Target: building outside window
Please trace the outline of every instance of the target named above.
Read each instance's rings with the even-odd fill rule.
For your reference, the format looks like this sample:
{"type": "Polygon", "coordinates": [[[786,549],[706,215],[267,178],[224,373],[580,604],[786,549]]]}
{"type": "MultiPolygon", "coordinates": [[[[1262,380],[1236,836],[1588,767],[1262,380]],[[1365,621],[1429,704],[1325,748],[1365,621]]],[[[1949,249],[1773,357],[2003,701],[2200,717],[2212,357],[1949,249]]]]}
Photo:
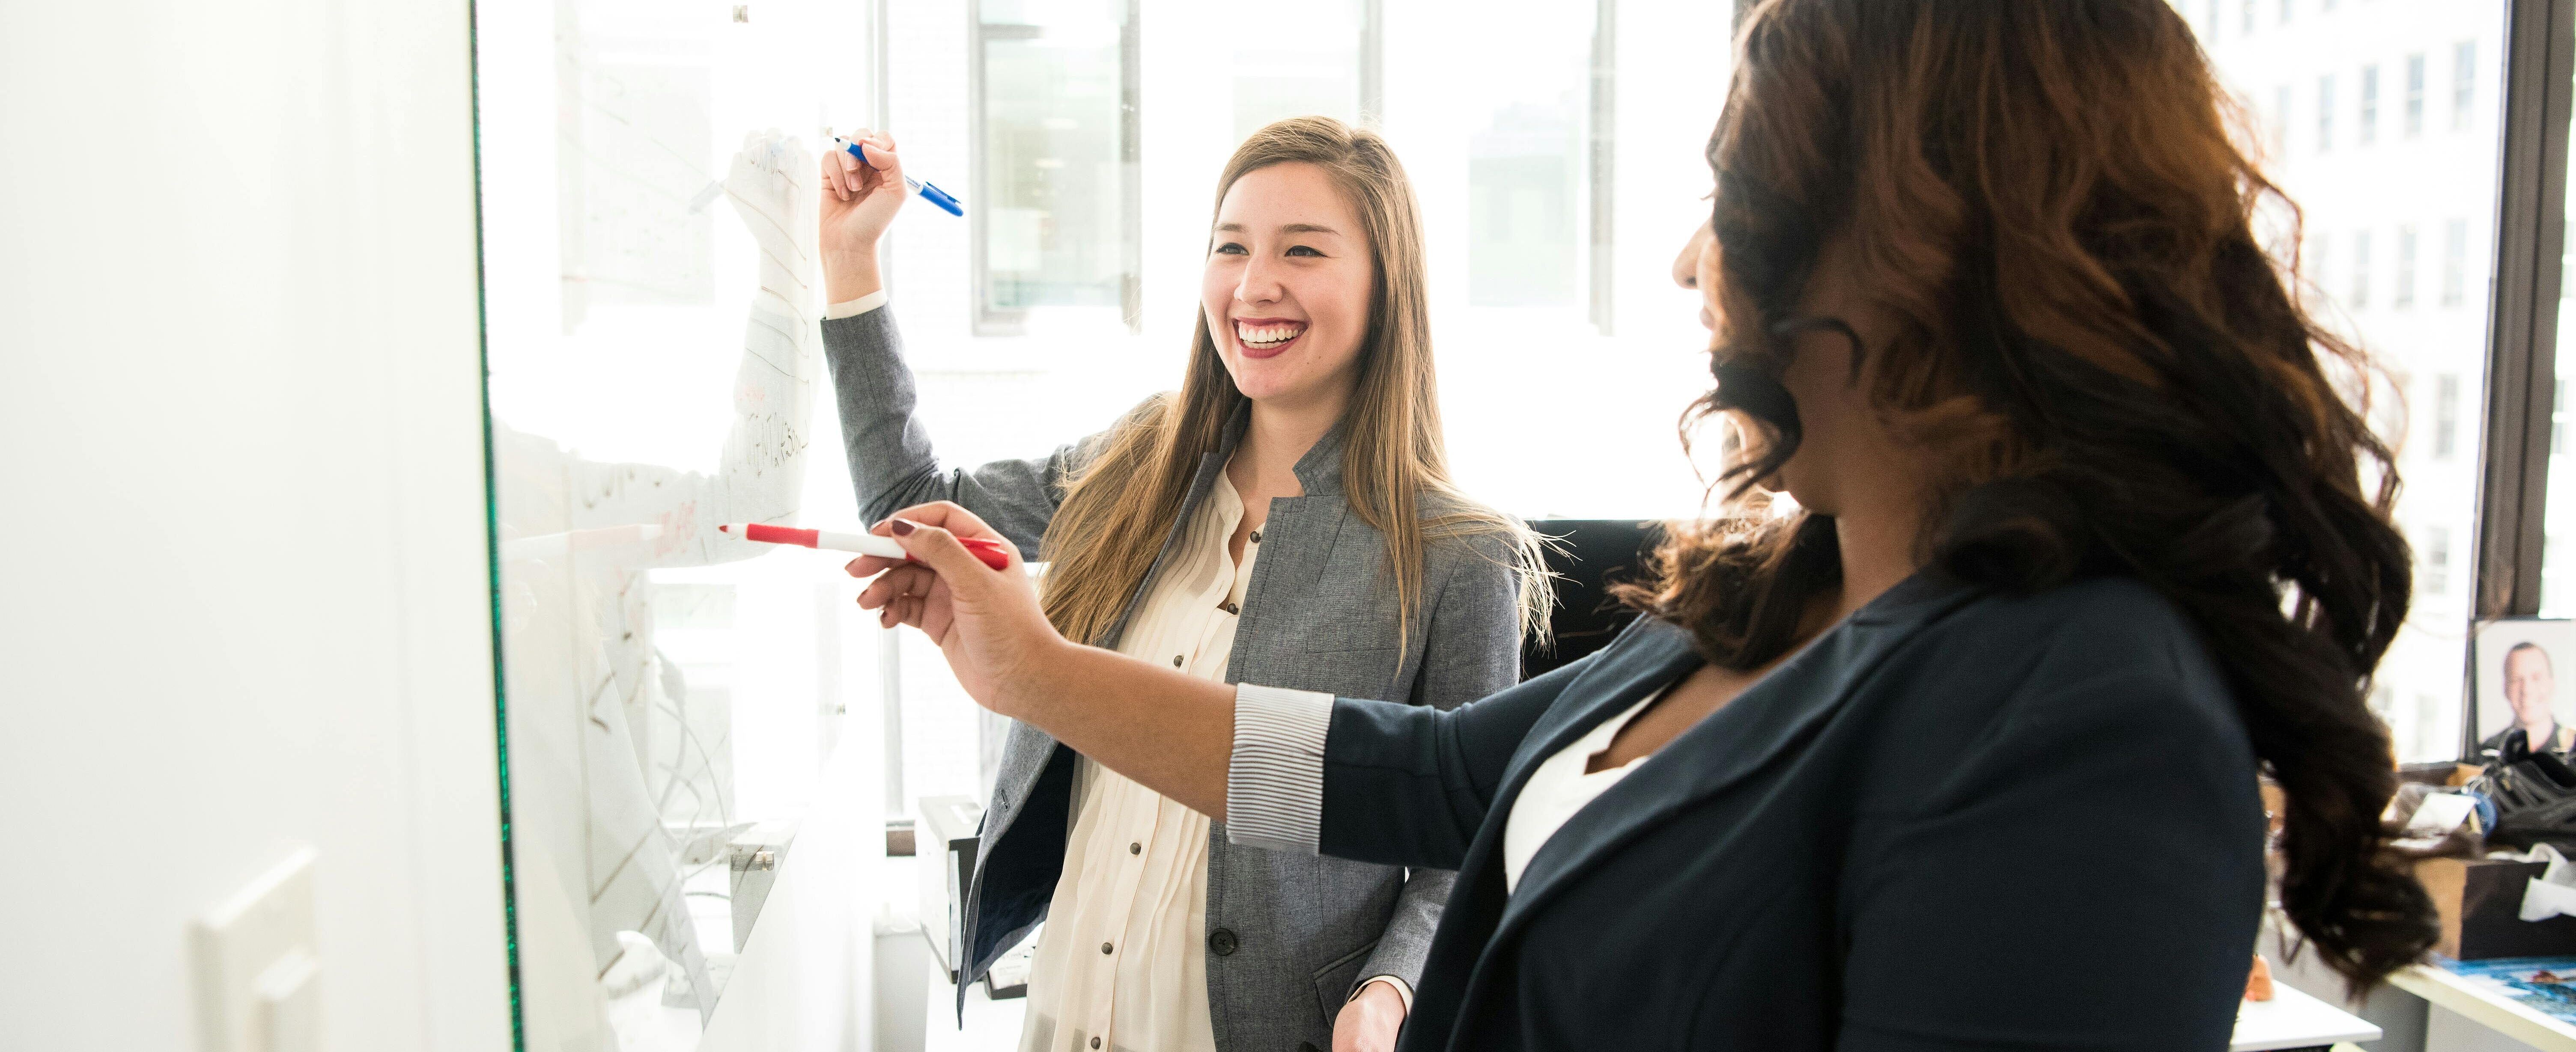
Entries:
{"type": "Polygon", "coordinates": [[[2461,396],[2460,378],[2453,374],[2444,374],[2436,377],[2433,457],[2447,461],[2453,458],[2456,452],[2461,396]]]}
{"type": "Polygon", "coordinates": [[[2330,150],[2333,144],[2333,120],[2335,109],[2335,77],[2331,74],[2319,77],[2317,97],[2317,148],[2320,153],[2330,150]]]}
{"type": "MultiPolygon", "coordinates": [[[[2477,532],[2481,411],[2485,398],[2488,321],[2480,310],[2373,312],[2372,306],[2406,306],[2434,290],[2416,288],[2428,234],[2440,236],[2440,296],[2445,306],[2480,299],[2494,261],[2471,253],[2470,231],[2495,224],[2500,150],[2486,141],[2371,165],[2351,165],[2326,150],[2334,130],[2332,117],[2318,115],[2319,150],[2271,151],[2264,171],[2298,206],[2314,257],[2300,260],[2317,322],[2370,354],[2389,379],[2371,397],[2373,424],[2393,446],[2404,485],[2396,512],[2417,552],[2417,599],[2380,669],[2374,696],[2404,761],[2452,759],[2459,753],[2470,598],[2469,574],[2452,574],[2454,557],[2467,559],[2477,532]],[[2442,226],[2432,231],[2397,219],[2432,201],[2444,202],[2442,226]],[[2389,265],[2388,282],[2373,282],[2373,265],[2389,265]]],[[[2484,115],[2497,101],[2495,63],[2477,64],[2476,51],[2500,47],[2506,20],[2504,0],[2359,4],[2328,31],[2203,39],[2224,86],[2242,93],[2248,85],[2315,84],[2321,110],[2334,106],[2332,78],[2359,75],[2347,100],[2358,123],[2345,130],[2343,145],[2424,134],[2430,77],[2423,41],[2444,41],[2453,58],[2449,123],[2473,135],[2492,136],[2496,125],[2484,115]]],[[[2265,244],[2298,245],[2287,209],[2266,214],[2265,244]]]]}
{"type": "Polygon", "coordinates": [[[2408,57],[2405,108],[2405,136],[2412,138],[2422,133],[2426,85],[2426,63],[2424,54],[2418,53],[2408,57]]]}
{"type": "Polygon", "coordinates": [[[2302,261],[2305,272],[2305,284],[2308,289],[2328,296],[2333,286],[2333,240],[2330,233],[2321,231],[2312,235],[2310,249],[2302,261]]]}
{"type": "Polygon", "coordinates": [[[2285,83],[2277,88],[2275,109],[2272,124],[2272,152],[2280,156],[2288,151],[2289,133],[2294,89],[2285,83]]]}
{"type": "Polygon", "coordinates": [[[2464,299],[2467,263],[2468,221],[2454,218],[2445,223],[2445,253],[2441,297],[2441,306],[2448,308],[2461,306],[2464,299]]]}
{"type": "Polygon", "coordinates": [[[2401,310],[2411,308],[2414,300],[2415,270],[2417,235],[2415,227],[2410,223],[2399,227],[2397,241],[2397,254],[2394,291],[2392,297],[2392,307],[2401,310]]]}
{"type": "Polygon", "coordinates": [[[2465,131],[2471,126],[2478,82],[2475,41],[2462,41],[2455,46],[2453,93],[2453,131],[2465,131]]]}
{"type": "Polygon", "coordinates": [[[2375,63],[2364,67],[2361,72],[2358,142],[2363,145],[2371,145],[2375,140],[2378,111],[2379,68],[2375,63]]]}
{"type": "Polygon", "coordinates": [[[2435,596],[2448,595],[2450,557],[2450,535],[2446,527],[2425,527],[2420,563],[2421,589],[2424,593],[2435,596]]]}

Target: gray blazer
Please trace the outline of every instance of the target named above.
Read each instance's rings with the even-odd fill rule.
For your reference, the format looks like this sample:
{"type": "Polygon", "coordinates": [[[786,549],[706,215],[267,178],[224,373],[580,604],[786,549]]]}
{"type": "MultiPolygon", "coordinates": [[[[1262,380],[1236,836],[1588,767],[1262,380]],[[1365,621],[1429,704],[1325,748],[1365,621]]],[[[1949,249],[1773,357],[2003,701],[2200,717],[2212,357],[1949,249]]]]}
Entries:
{"type": "MultiPolygon", "coordinates": [[[[1341,484],[1343,429],[1337,427],[1294,466],[1305,496],[1272,500],[1229,663],[1229,680],[1451,708],[1518,682],[1517,585],[1500,538],[1433,544],[1425,551],[1423,606],[1401,647],[1394,591],[1383,578],[1384,538],[1349,509],[1341,484]]],[[[1327,1050],[1332,1020],[1360,981],[1380,974],[1417,983],[1454,874],[1231,845],[1221,822],[1212,830],[1208,854],[1207,975],[1215,1044],[1227,1052],[1291,1052],[1301,1043],[1327,1050]]],[[[971,469],[943,469],[914,413],[916,393],[889,307],[821,326],[862,514],[871,522],[910,504],[949,499],[973,512],[1028,553],[1035,551],[1064,495],[1064,482],[1097,448],[1097,436],[1039,459],[999,461],[971,469]]],[[[983,824],[982,847],[965,906],[966,980],[974,979],[1045,917],[1062,865],[1072,812],[1073,753],[1036,728],[1014,723],[983,824]]],[[[1202,504],[1243,433],[1245,417],[1237,415],[1219,452],[1205,456],[1162,553],[1119,620],[1096,644],[1112,647],[1173,552],[1180,526],[1202,504]]],[[[1426,500],[1425,517],[1446,511],[1426,500]]]]}

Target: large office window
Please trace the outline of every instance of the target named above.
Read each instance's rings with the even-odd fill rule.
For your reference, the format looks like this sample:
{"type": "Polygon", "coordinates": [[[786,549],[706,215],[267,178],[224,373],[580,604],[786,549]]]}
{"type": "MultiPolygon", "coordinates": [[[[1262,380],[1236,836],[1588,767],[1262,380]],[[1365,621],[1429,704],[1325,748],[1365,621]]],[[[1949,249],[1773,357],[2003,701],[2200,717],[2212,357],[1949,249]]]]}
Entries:
{"type": "Polygon", "coordinates": [[[1598,21],[1593,5],[1547,0],[1510,0],[1487,10],[1498,22],[1514,26],[1519,45],[1510,77],[1490,80],[1494,93],[1479,99],[1469,119],[1469,302],[1479,307],[1555,307],[1580,305],[1590,290],[1591,158],[1595,116],[1594,35],[1598,21]]]}
{"type": "MultiPolygon", "coordinates": [[[[2481,70],[2474,55],[2503,38],[2503,0],[2455,0],[2444,3],[2381,4],[2324,32],[2273,33],[2203,41],[2230,85],[2316,84],[2316,149],[2268,150],[2266,172],[2299,206],[2315,252],[2303,263],[2320,319],[2371,353],[2387,374],[2373,394],[2373,421],[2390,433],[2404,486],[2395,517],[2415,551],[2418,590],[2408,621],[2382,666],[2373,696],[2404,760],[2438,760],[2458,756],[2463,719],[2462,692],[2474,575],[2463,571],[2478,527],[2479,473],[2459,467],[2479,455],[2478,411],[2486,392],[2487,318],[2473,310],[2415,311],[2426,231],[2441,231],[2441,303],[2483,302],[2493,261],[2469,255],[2469,231],[2495,224],[2498,180],[2494,78],[2481,70]],[[2399,141],[2423,132],[2427,87],[2426,57],[2410,50],[2426,40],[2453,41],[2447,129],[2485,141],[2432,153],[2404,148],[2399,141]],[[2377,136],[2377,65],[2400,56],[2404,61],[2397,135],[2377,136]],[[2333,113],[2337,80],[2359,84],[2358,125],[2338,141],[2333,113]]],[[[2293,123],[2281,112],[2267,130],[2276,136],[2293,123]]]]}
{"type": "Polygon", "coordinates": [[[1033,311],[1088,316],[1082,328],[1135,324],[1138,310],[1139,186],[1136,102],[1139,84],[1136,0],[1084,3],[1043,0],[975,0],[970,75],[973,82],[976,161],[972,199],[977,332],[1012,335],[1024,330],[1033,311]]]}
{"type": "Polygon", "coordinates": [[[1354,125],[1374,124],[1383,105],[1377,58],[1382,38],[1381,0],[1317,0],[1299,6],[1296,18],[1280,19],[1257,5],[1221,5],[1217,10],[1223,27],[1215,38],[1233,42],[1233,131],[1237,140],[1280,118],[1309,115],[1331,116],[1354,125]]]}

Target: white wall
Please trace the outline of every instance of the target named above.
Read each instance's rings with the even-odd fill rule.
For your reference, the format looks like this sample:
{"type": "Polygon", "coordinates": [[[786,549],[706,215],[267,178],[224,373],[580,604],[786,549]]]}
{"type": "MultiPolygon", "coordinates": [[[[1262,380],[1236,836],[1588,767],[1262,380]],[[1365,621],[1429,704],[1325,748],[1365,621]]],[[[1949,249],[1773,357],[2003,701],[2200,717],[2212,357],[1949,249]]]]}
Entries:
{"type": "Polygon", "coordinates": [[[498,848],[480,407],[467,16],[464,0],[371,4],[319,0],[100,0],[0,7],[0,449],[0,791],[11,863],[0,870],[0,1044],[12,1049],[194,1048],[185,925],[301,843],[317,847],[316,908],[327,1047],[347,1050],[506,1049],[509,1033],[498,848]]]}

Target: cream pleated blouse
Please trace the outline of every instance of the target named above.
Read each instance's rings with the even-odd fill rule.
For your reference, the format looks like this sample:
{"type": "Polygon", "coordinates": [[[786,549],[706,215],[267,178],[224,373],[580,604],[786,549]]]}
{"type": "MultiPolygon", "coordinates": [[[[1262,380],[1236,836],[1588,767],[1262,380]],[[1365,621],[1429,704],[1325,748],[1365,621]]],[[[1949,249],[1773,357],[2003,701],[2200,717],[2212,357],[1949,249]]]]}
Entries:
{"type": "MultiPolygon", "coordinates": [[[[1215,1052],[1205,972],[1208,818],[1085,758],[1078,759],[1066,860],[1032,964],[1022,1052],[1215,1052]]],[[[1120,653],[1165,663],[1193,675],[1222,682],[1261,537],[1254,532],[1238,566],[1227,547],[1245,512],[1241,497],[1221,472],[1216,486],[1121,640],[1120,653]]]]}

